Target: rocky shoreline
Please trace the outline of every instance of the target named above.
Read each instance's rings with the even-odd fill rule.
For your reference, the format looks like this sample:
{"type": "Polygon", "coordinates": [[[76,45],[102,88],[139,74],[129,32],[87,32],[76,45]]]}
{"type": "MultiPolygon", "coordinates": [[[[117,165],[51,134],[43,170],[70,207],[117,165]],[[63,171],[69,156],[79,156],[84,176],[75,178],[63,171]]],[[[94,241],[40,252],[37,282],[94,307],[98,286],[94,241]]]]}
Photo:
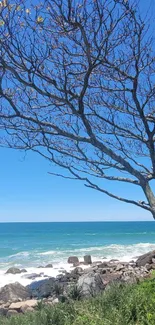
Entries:
{"type": "MultiPolygon", "coordinates": [[[[121,262],[118,260],[92,262],[91,256],[89,255],[84,256],[83,262],[79,262],[78,257],[74,256],[69,256],[68,261],[73,267],[72,271],[68,272],[64,270],[56,277],[51,277],[37,281],[34,281],[29,285],[25,287],[17,282],[6,285],[0,289],[0,315],[9,316],[20,313],[33,312],[37,307],[39,302],[52,305],[60,301],[63,302],[72,299],[81,299],[96,295],[105,290],[108,290],[111,284],[115,282],[133,284],[138,282],[150,276],[153,269],[155,269],[155,251],[150,252],[141,256],[135,261],[125,262],[121,262]]],[[[6,273],[11,273],[12,275],[20,273],[26,273],[26,269],[10,268],[6,273]]],[[[26,274],[26,276],[34,280],[39,274],[26,274]]],[[[52,267],[52,264],[49,264],[43,268],[52,267]]]]}

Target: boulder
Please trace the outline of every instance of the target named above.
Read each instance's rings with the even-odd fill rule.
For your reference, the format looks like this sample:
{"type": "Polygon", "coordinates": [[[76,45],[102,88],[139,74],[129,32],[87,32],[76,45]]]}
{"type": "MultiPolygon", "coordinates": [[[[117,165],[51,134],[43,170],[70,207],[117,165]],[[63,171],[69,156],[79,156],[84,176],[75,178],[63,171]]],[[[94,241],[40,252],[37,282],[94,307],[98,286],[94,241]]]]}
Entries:
{"type": "Polygon", "coordinates": [[[79,263],[79,260],[77,256],[70,256],[68,259],[68,263],[72,264],[79,263]]]}
{"type": "Polygon", "coordinates": [[[153,251],[152,251],[142,255],[137,259],[136,264],[138,267],[143,266],[147,265],[145,264],[150,264],[152,263],[152,259],[154,259],[155,257],[155,250],[153,251]]]}
{"type": "Polygon", "coordinates": [[[74,275],[81,275],[83,273],[83,269],[81,267],[77,267],[71,271],[71,274],[74,275]]]}
{"type": "Polygon", "coordinates": [[[21,285],[21,284],[17,282],[12,284],[6,285],[0,289],[0,300],[3,300],[5,302],[11,301],[12,302],[19,301],[19,299],[24,300],[30,298],[31,294],[30,290],[27,288],[21,285]]]}
{"type": "Polygon", "coordinates": [[[93,296],[99,293],[103,290],[105,286],[104,285],[101,277],[100,274],[95,274],[94,272],[90,272],[92,273],[85,274],[80,277],[77,283],[77,288],[80,292],[80,295],[86,297],[93,296]]]}
{"type": "Polygon", "coordinates": [[[99,266],[101,268],[105,268],[110,267],[112,266],[108,266],[110,265],[106,262],[102,262],[99,266]]]}
{"type": "Polygon", "coordinates": [[[21,269],[21,273],[26,273],[28,271],[25,269],[21,269]]]}
{"type": "Polygon", "coordinates": [[[120,270],[124,269],[124,265],[120,264],[117,264],[116,269],[116,271],[122,271],[120,270]]]}
{"type": "Polygon", "coordinates": [[[18,314],[19,313],[15,310],[8,310],[7,315],[7,317],[10,317],[18,314]]]}
{"type": "Polygon", "coordinates": [[[4,306],[0,306],[0,316],[6,316],[7,314],[8,308],[7,308],[4,306]]]}
{"type": "Polygon", "coordinates": [[[146,266],[145,266],[148,271],[153,270],[155,270],[155,264],[146,264],[146,266]]]}
{"type": "Polygon", "coordinates": [[[122,279],[125,283],[130,284],[134,284],[138,283],[138,279],[139,281],[138,277],[135,277],[137,276],[133,274],[131,275],[123,275],[122,279]]]}
{"type": "Polygon", "coordinates": [[[89,255],[85,255],[84,258],[84,264],[88,265],[91,264],[92,264],[91,256],[89,255]]]}
{"type": "Polygon", "coordinates": [[[22,278],[34,280],[35,278],[40,277],[44,274],[42,273],[39,274],[35,273],[30,273],[32,274],[27,274],[22,276],[22,278]]]}
{"type": "Polygon", "coordinates": [[[41,281],[36,281],[30,284],[30,285],[26,287],[31,290],[33,298],[34,297],[41,298],[45,298],[51,296],[55,291],[55,287],[57,282],[55,278],[48,278],[50,279],[39,280],[41,281]]]}
{"type": "Polygon", "coordinates": [[[117,273],[112,273],[106,274],[102,276],[102,280],[105,286],[110,283],[117,282],[119,282],[121,278],[121,274],[120,274],[116,272],[117,273]]]}
{"type": "Polygon", "coordinates": [[[13,267],[9,268],[6,272],[6,274],[20,274],[21,272],[21,270],[20,269],[15,267],[13,267]]]}
{"type": "Polygon", "coordinates": [[[20,312],[24,313],[22,314],[29,312],[34,312],[34,308],[32,307],[30,307],[26,305],[25,305],[21,307],[20,312]]]}
{"type": "Polygon", "coordinates": [[[52,303],[53,305],[58,303],[60,301],[58,300],[60,299],[57,298],[53,299],[52,303]]]}
{"type": "Polygon", "coordinates": [[[53,265],[52,264],[48,264],[44,267],[47,268],[53,268],[53,265]]]}
{"type": "Polygon", "coordinates": [[[38,300],[34,299],[30,299],[32,300],[27,300],[19,302],[13,303],[12,302],[9,308],[9,309],[14,310],[20,311],[22,308],[26,308],[27,309],[28,307],[35,308],[37,306],[38,302],[38,300]]]}

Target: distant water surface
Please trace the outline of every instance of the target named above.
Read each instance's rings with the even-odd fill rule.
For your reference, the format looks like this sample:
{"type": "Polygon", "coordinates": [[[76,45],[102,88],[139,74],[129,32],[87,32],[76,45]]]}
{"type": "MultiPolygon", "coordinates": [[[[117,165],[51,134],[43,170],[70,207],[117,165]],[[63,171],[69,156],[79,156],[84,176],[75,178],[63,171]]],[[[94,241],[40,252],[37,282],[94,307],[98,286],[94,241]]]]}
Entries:
{"type": "Polygon", "coordinates": [[[155,248],[155,222],[70,222],[66,223],[0,223],[0,270],[6,269],[12,265],[20,267],[36,267],[40,265],[44,265],[51,262],[54,266],[66,263],[68,256],[75,255],[81,258],[86,254],[91,254],[94,260],[97,260],[101,258],[108,258],[106,259],[116,258],[124,260],[129,260],[137,256],[155,248]]]}

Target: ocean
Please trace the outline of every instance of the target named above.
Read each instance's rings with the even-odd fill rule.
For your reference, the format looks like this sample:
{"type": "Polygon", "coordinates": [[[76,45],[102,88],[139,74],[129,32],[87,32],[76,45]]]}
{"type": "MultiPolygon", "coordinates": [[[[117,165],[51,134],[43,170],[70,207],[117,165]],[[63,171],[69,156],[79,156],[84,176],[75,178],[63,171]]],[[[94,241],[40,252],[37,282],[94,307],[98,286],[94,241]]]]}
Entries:
{"type": "Polygon", "coordinates": [[[109,260],[114,258],[124,261],[129,261],[136,258],[140,255],[149,251],[155,249],[155,222],[80,222],[48,223],[0,223],[0,287],[5,284],[17,281],[25,285],[31,282],[22,275],[15,275],[5,274],[6,270],[10,267],[14,266],[20,268],[26,268],[29,273],[38,273],[42,272],[44,276],[56,276],[62,268],[69,270],[71,266],[67,262],[68,257],[72,255],[77,255],[82,262],[83,255],[90,254],[93,261],[100,260],[109,260]],[[39,266],[44,266],[50,263],[54,264],[52,269],[37,268],[39,266]]]}

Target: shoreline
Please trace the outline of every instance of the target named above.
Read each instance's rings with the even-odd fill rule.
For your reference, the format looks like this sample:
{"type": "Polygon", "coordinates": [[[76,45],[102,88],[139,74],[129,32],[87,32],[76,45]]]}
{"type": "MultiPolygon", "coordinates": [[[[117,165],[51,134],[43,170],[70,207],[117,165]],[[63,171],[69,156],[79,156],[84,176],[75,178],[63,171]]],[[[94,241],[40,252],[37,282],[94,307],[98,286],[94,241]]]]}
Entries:
{"type": "MultiPolygon", "coordinates": [[[[45,266],[29,267],[25,268],[27,272],[23,272],[18,274],[6,273],[8,269],[8,267],[2,270],[0,270],[0,290],[3,286],[17,282],[24,286],[30,285],[32,283],[37,281],[49,279],[49,278],[53,277],[55,278],[61,274],[70,273],[77,267],[82,267],[83,271],[88,268],[92,265],[94,265],[98,262],[103,263],[110,263],[110,261],[114,260],[118,263],[130,263],[130,261],[136,261],[137,257],[129,258],[124,258],[120,259],[116,258],[111,259],[103,258],[101,259],[97,257],[92,257],[92,264],[88,264],[88,265],[84,264],[83,260],[82,256],[80,259],[79,257],[79,265],[73,266],[73,264],[66,261],[64,263],[62,262],[53,264],[53,267],[49,267],[49,268],[45,266]],[[30,274],[30,276],[34,275],[34,279],[29,279],[27,278],[30,274]]],[[[19,268],[19,265],[16,265],[12,264],[11,267],[19,268]]]]}
{"type": "Polygon", "coordinates": [[[24,313],[28,311],[34,311],[37,307],[39,302],[48,305],[54,305],[55,303],[67,301],[92,297],[107,291],[113,284],[117,284],[120,286],[128,284],[130,285],[137,284],[151,276],[154,269],[155,271],[155,250],[137,257],[136,261],[124,262],[113,259],[109,261],[105,260],[94,262],[90,255],[85,255],[81,263],[77,257],[78,256],[70,256],[68,259],[68,270],[51,267],[39,268],[37,270],[37,274],[33,273],[29,274],[30,269],[28,270],[21,270],[17,268],[10,268],[3,276],[7,281],[10,277],[11,283],[6,286],[3,280],[3,287],[0,288],[0,314],[8,316],[12,314],[24,313]],[[29,281],[23,286],[18,279],[26,279],[29,281]],[[55,272],[55,277],[51,276],[53,272],[55,272]],[[40,277],[38,277],[38,272],[40,273],[40,277]]]}

